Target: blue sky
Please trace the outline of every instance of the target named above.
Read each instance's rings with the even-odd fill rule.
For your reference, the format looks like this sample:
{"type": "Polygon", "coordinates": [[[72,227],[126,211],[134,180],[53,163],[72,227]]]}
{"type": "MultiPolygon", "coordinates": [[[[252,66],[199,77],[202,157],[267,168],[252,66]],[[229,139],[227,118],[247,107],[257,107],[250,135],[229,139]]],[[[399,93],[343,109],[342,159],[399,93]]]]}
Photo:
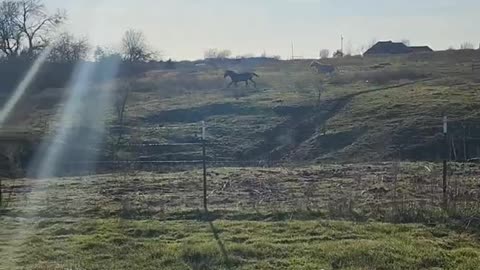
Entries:
{"type": "Polygon", "coordinates": [[[292,40],[295,45],[295,55],[314,58],[323,47],[332,50],[340,48],[340,35],[344,35],[346,47],[355,52],[373,40],[396,40],[409,39],[413,45],[429,45],[435,49],[445,49],[451,46],[457,47],[464,42],[471,42],[477,46],[480,42],[480,30],[477,17],[480,10],[480,0],[405,0],[401,1],[385,0],[242,0],[60,0],[45,0],[45,4],[51,9],[61,8],[66,10],[69,16],[69,21],[66,27],[69,31],[89,38],[91,42],[114,47],[118,46],[123,32],[128,28],[143,30],[151,46],[160,51],[166,58],[183,59],[200,59],[207,48],[230,49],[235,55],[267,53],[273,55],[289,56],[292,40]]]}

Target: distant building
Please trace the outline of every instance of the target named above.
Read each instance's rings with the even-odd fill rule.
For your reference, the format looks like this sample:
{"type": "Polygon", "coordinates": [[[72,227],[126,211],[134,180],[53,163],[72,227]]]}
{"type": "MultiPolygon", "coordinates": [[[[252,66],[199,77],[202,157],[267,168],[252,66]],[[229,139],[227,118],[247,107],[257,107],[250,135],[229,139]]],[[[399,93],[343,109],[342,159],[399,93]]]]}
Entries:
{"type": "Polygon", "coordinates": [[[401,42],[381,41],[377,43],[364,53],[365,56],[378,55],[404,54],[412,53],[429,52],[434,52],[431,48],[427,46],[414,46],[410,47],[401,42]]]}
{"type": "Polygon", "coordinates": [[[412,47],[408,47],[413,51],[410,52],[415,53],[432,52],[434,51],[428,46],[410,46],[412,47]]]}

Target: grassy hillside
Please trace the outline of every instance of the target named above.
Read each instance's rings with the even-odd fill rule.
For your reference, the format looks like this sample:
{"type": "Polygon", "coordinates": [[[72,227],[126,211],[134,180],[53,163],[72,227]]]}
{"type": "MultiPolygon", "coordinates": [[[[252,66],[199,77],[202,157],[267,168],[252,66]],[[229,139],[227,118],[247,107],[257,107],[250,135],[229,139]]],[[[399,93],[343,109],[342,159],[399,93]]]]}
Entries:
{"type": "MultiPolygon", "coordinates": [[[[225,89],[222,77],[223,68],[187,74],[181,71],[153,73],[133,83],[134,96],[127,107],[130,124],[134,126],[165,125],[191,123],[207,120],[209,139],[224,145],[213,149],[213,156],[240,159],[254,159],[258,158],[294,161],[307,161],[329,159],[355,161],[394,159],[435,159],[442,155],[438,146],[442,143],[441,132],[441,120],[444,112],[449,116],[452,134],[457,135],[455,143],[460,144],[460,134],[466,133],[463,127],[468,126],[469,137],[480,137],[479,113],[480,101],[477,92],[480,88],[479,74],[472,73],[470,66],[472,59],[478,57],[478,52],[445,52],[432,55],[417,55],[389,58],[352,58],[328,60],[338,67],[340,73],[331,78],[315,74],[308,67],[310,61],[294,61],[271,63],[254,67],[255,71],[260,74],[259,89],[225,89]],[[324,90],[318,103],[317,91],[320,84],[324,90]],[[390,63],[382,69],[374,68],[380,63],[390,63]]],[[[148,134],[141,131],[131,136],[145,140],[176,140],[177,134],[148,134]]],[[[478,142],[472,140],[467,150],[470,158],[478,155],[478,142]]],[[[457,145],[458,156],[464,156],[462,147],[457,145]]],[[[242,70],[242,65],[228,68],[242,70]]]]}
{"type": "MultiPolygon", "coordinates": [[[[286,61],[249,62],[233,61],[214,66],[179,65],[176,70],[163,70],[151,71],[135,78],[116,80],[113,92],[114,97],[126,90],[130,91],[126,114],[125,143],[144,143],[189,142],[199,136],[198,125],[201,120],[207,121],[209,141],[214,145],[209,148],[210,159],[247,160],[263,160],[295,162],[306,162],[326,160],[344,161],[405,160],[435,160],[441,157],[443,140],[441,133],[442,116],[445,112],[449,116],[453,145],[452,156],[459,160],[480,156],[480,126],[479,119],[480,97],[477,93],[480,88],[479,74],[472,73],[471,61],[480,58],[479,52],[466,50],[402,56],[370,58],[352,57],[324,60],[338,68],[339,72],[332,77],[326,77],[311,71],[308,60],[286,61]],[[260,76],[258,89],[240,87],[227,89],[222,73],[226,68],[237,70],[255,70],[260,76]],[[181,129],[151,130],[152,126],[185,126],[181,129]],[[318,100],[318,89],[322,89],[322,95],[318,100]]],[[[63,96],[68,95],[68,89],[47,89],[34,92],[25,99],[11,120],[11,125],[48,131],[54,127],[57,119],[56,114],[62,105],[63,96]]],[[[199,156],[188,149],[179,150],[175,153],[160,149],[143,154],[151,159],[194,158],[199,156]]],[[[116,136],[113,128],[107,140],[110,144],[116,136]]],[[[123,157],[138,158],[139,153],[126,153],[123,157]]],[[[98,92],[107,91],[108,87],[92,86],[98,88],[98,92]]],[[[114,123],[115,115],[112,110],[110,125],[114,123]]],[[[97,99],[93,96],[85,101],[97,99]]]]}

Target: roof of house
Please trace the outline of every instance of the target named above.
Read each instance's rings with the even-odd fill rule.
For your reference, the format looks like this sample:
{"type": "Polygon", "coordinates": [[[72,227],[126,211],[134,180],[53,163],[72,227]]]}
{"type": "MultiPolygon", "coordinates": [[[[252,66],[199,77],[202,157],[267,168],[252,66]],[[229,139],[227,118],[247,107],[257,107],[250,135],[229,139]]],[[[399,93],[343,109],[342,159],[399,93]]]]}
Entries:
{"type": "Polygon", "coordinates": [[[378,42],[363,54],[365,55],[384,54],[403,54],[407,53],[426,52],[433,52],[433,51],[430,47],[426,46],[412,46],[410,47],[400,42],[385,41],[381,41],[379,42],[378,42]]]}
{"type": "Polygon", "coordinates": [[[433,52],[433,50],[428,46],[410,46],[410,48],[412,51],[413,52],[433,52]]]}
{"type": "Polygon", "coordinates": [[[400,54],[407,53],[411,52],[411,51],[408,46],[407,46],[403,43],[399,42],[385,41],[380,41],[382,42],[378,42],[368,50],[364,53],[365,55],[374,54],[400,54]]]}

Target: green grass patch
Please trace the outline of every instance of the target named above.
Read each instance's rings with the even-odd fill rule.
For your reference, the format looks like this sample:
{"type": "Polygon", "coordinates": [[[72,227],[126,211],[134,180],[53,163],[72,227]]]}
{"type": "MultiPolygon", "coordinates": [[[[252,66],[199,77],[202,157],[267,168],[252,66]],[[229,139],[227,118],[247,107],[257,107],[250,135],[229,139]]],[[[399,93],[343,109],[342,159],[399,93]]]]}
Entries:
{"type": "Polygon", "coordinates": [[[60,220],[56,220],[54,224],[41,228],[35,236],[30,238],[24,246],[25,255],[20,264],[27,269],[45,269],[49,267],[82,269],[298,269],[432,269],[436,267],[444,269],[471,269],[480,262],[480,245],[472,235],[460,234],[444,229],[434,229],[417,225],[396,225],[377,223],[358,223],[326,221],[292,221],[288,222],[236,221],[217,220],[209,222],[203,221],[147,221],[106,220],[83,220],[73,224],[65,224],[60,220]],[[438,238],[436,230],[442,230],[443,234],[438,238]],[[59,233],[59,227],[65,228],[64,234],[59,233]]]}

